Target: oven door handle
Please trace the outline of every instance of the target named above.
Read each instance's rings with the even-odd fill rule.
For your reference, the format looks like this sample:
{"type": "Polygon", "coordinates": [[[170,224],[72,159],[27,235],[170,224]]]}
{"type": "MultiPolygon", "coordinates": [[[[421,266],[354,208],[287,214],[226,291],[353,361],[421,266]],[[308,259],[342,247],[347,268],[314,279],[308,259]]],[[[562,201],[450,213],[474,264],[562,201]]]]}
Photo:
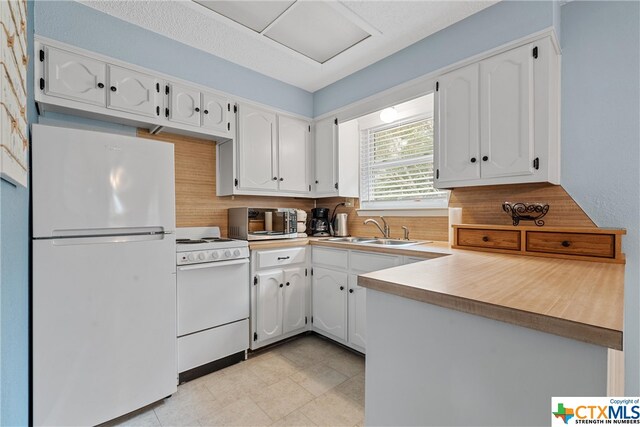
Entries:
{"type": "Polygon", "coordinates": [[[226,261],[210,262],[199,264],[183,266],[179,266],[176,268],[180,271],[185,271],[201,269],[209,268],[222,267],[241,264],[246,264],[250,262],[248,258],[240,259],[226,261]]]}

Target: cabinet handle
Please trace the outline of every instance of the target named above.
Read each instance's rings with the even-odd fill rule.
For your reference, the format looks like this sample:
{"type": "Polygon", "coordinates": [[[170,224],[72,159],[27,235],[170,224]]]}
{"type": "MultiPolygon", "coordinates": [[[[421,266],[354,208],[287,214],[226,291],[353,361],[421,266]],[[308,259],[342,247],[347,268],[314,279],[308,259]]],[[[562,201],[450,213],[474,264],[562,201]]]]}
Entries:
{"type": "Polygon", "coordinates": [[[340,286],[340,289],[341,291],[344,290],[344,286],[340,286]]]}
{"type": "Polygon", "coordinates": [[[561,244],[564,248],[565,246],[565,248],[570,247],[571,243],[568,241],[562,241],[561,244]]]}
{"type": "Polygon", "coordinates": [[[290,286],[290,282],[286,282],[286,286],[290,286]]]}
{"type": "Polygon", "coordinates": [[[282,282],[279,286],[281,289],[283,286],[282,282]]]}
{"type": "Polygon", "coordinates": [[[290,256],[287,256],[283,257],[278,257],[277,260],[286,260],[290,258],[290,256]]]}
{"type": "Polygon", "coordinates": [[[116,92],[117,90],[118,89],[114,86],[111,86],[110,89],[112,92],[116,92]]]}
{"type": "Polygon", "coordinates": [[[203,112],[205,113],[203,114],[208,114],[209,113],[208,110],[205,109],[203,112]]]}
{"type": "Polygon", "coordinates": [[[476,161],[476,159],[477,158],[473,157],[470,159],[471,163],[475,163],[476,161]]]}
{"type": "Polygon", "coordinates": [[[276,177],[271,178],[275,181],[276,181],[279,179],[276,177]]]}
{"type": "Polygon", "coordinates": [[[483,236],[482,239],[483,242],[487,242],[489,241],[489,237],[487,236],[483,236]]]}
{"type": "Polygon", "coordinates": [[[200,108],[199,107],[195,107],[195,111],[198,112],[200,112],[200,108]]]}
{"type": "Polygon", "coordinates": [[[349,293],[353,293],[355,291],[353,289],[349,289],[349,293]]]}
{"type": "Polygon", "coordinates": [[[100,82],[100,83],[97,84],[98,88],[102,88],[100,89],[104,88],[104,84],[100,82]]]}
{"type": "Polygon", "coordinates": [[[315,184],[318,184],[320,182],[317,180],[315,180],[315,184]]]}
{"type": "Polygon", "coordinates": [[[283,181],[284,179],[282,177],[278,180],[283,181]]]}
{"type": "Polygon", "coordinates": [[[482,159],[484,161],[488,161],[489,157],[488,159],[488,156],[483,156],[482,159]]]}

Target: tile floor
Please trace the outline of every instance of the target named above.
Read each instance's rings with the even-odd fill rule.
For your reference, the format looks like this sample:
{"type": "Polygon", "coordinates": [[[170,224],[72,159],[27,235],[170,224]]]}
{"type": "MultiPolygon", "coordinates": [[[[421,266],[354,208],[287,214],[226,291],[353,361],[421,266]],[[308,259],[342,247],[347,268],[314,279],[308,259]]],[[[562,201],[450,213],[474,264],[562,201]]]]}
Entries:
{"type": "Polygon", "coordinates": [[[364,358],[316,335],[306,335],[253,355],[248,360],[181,385],[173,396],[125,419],[120,419],[118,425],[143,426],[355,426],[364,424],[364,358]]]}

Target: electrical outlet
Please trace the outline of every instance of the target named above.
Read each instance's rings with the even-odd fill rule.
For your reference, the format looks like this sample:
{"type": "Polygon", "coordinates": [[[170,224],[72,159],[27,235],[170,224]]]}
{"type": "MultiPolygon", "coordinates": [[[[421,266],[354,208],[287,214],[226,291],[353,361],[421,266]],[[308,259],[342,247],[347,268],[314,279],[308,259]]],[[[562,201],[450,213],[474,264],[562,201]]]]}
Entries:
{"type": "Polygon", "coordinates": [[[346,198],[344,204],[345,202],[345,207],[353,207],[354,205],[354,199],[352,198],[346,198]]]}

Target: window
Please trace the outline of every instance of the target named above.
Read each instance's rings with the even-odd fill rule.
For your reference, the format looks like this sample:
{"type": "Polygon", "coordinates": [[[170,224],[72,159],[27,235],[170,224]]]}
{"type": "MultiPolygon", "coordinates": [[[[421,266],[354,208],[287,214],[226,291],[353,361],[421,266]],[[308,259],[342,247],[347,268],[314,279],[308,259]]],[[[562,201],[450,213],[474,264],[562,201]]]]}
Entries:
{"type": "Polygon", "coordinates": [[[433,185],[434,177],[433,157],[434,153],[433,115],[428,112],[421,115],[416,115],[398,122],[361,129],[360,160],[360,198],[362,209],[380,209],[425,208],[446,208],[448,201],[448,191],[435,189],[433,185]]]}

